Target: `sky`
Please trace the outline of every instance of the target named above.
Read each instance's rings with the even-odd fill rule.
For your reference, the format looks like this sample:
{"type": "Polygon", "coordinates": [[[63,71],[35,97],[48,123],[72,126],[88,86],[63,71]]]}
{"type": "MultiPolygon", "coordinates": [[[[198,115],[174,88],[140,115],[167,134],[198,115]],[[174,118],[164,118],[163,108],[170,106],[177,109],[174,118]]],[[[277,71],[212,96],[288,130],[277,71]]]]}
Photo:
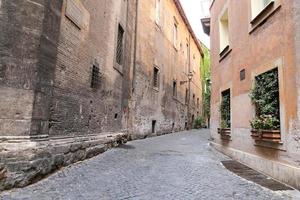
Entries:
{"type": "Polygon", "coordinates": [[[204,17],[208,17],[209,15],[209,11],[210,1],[212,0],[180,0],[181,3],[184,9],[188,19],[196,35],[200,41],[204,43],[207,47],[210,47],[210,41],[208,36],[203,32],[202,25],[200,19],[204,17]]]}

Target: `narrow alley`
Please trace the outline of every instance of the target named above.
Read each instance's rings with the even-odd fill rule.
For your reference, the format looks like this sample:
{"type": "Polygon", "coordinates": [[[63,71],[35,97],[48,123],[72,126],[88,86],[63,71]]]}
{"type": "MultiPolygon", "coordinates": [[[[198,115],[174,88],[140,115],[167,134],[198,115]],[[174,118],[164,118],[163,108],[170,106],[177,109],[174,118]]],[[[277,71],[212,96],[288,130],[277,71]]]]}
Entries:
{"type": "Polygon", "coordinates": [[[104,199],[111,200],[134,199],[138,200],[157,199],[161,200],[168,199],[176,200],[201,199],[223,199],[264,200],[291,199],[287,195],[280,192],[274,192],[237,176],[223,167],[220,161],[230,160],[229,158],[216,151],[208,145],[209,141],[209,131],[205,130],[195,130],[188,132],[181,132],[143,140],[133,141],[86,161],[67,167],[55,174],[37,183],[22,189],[17,189],[3,193],[0,200],[15,199],[42,200],[67,199],[95,200],[104,199]]]}

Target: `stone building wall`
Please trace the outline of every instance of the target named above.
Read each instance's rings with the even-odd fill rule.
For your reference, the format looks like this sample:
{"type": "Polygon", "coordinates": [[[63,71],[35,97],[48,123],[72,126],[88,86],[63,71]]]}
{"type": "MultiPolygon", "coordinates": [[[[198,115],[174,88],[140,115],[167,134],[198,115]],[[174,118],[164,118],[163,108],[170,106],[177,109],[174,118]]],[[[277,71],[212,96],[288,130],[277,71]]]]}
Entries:
{"type": "Polygon", "coordinates": [[[131,85],[129,81],[132,66],[135,19],[135,1],[106,1],[83,1],[75,0],[53,1],[37,1],[21,0],[15,1],[5,0],[1,2],[0,12],[1,30],[0,39],[1,47],[0,111],[1,115],[0,124],[0,190],[25,186],[62,167],[96,155],[127,140],[128,99],[131,85]],[[116,64],[116,45],[119,22],[124,29],[122,66],[116,64]],[[91,88],[92,70],[94,64],[99,68],[99,81],[96,88],[91,88]]]}
{"type": "Polygon", "coordinates": [[[8,138],[21,139],[33,137],[39,137],[39,135],[47,135],[48,127],[48,121],[49,97],[52,91],[52,84],[55,65],[55,58],[57,50],[56,45],[58,40],[60,15],[55,12],[60,12],[62,4],[58,2],[28,1],[29,0],[11,1],[5,0],[1,1],[0,14],[0,25],[1,29],[0,40],[1,49],[0,66],[0,106],[0,111],[1,115],[0,124],[0,138],[4,139],[8,138]]]}
{"type": "Polygon", "coordinates": [[[297,99],[297,87],[296,82],[298,78],[296,72],[298,68],[296,62],[295,35],[300,34],[295,31],[295,21],[293,15],[298,13],[297,9],[288,1],[275,0],[271,2],[270,6],[265,9],[258,20],[262,20],[256,25],[251,25],[251,1],[241,1],[235,2],[224,0],[214,1],[211,10],[211,45],[212,67],[212,81],[211,134],[214,140],[212,144],[222,151],[242,162],[273,177],[298,188],[300,187],[299,142],[299,133],[294,129],[298,122],[297,112],[298,108],[297,99]],[[278,144],[267,142],[256,142],[251,136],[251,130],[250,121],[255,115],[255,110],[252,104],[249,96],[256,76],[277,67],[279,71],[279,88],[281,132],[281,137],[282,143],[278,144]],[[228,89],[231,89],[231,132],[229,141],[222,140],[218,132],[221,123],[219,110],[221,101],[221,92],[228,89]],[[226,8],[228,8],[229,26],[229,44],[231,51],[229,54],[221,59],[220,55],[219,40],[219,19],[226,8]],[[245,80],[240,79],[240,72],[245,69],[245,80]]]}
{"type": "MultiPolygon", "coordinates": [[[[78,3],[82,8],[83,27],[80,28],[71,20],[67,16],[64,8],[62,15],[61,32],[58,49],[57,66],[55,73],[54,90],[50,116],[50,135],[72,135],[89,134],[121,131],[123,128],[122,121],[124,106],[123,101],[127,101],[127,97],[123,98],[123,88],[129,87],[129,82],[122,81],[127,74],[123,75],[123,70],[131,67],[130,63],[132,51],[131,44],[133,36],[129,35],[131,39],[126,43],[125,60],[127,63],[122,66],[122,70],[117,68],[116,57],[116,51],[118,28],[120,23],[125,30],[125,38],[129,32],[133,32],[134,24],[133,20],[127,23],[127,1],[118,0],[114,1],[106,1],[85,1],[78,3]],[[91,88],[92,70],[93,65],[98,66],[100,74],[97,88],[91,88]],[[126,59],[130,59],[128,63],[126,59]]],[[[67,6],[67,0],[63,6],[67,6]]]]}
{"type": "MultiPolygon", "coordinates": [[[[176,5],[177,1],[170,0],[160,1],[160,19],[158,24],[156,21],[156,0],[139,0],[138,22],[136,66],[134,81],[134,88],[132,104],[133,124],[133,129],[134,137],[143,137],[168,133],[176,131],[184,130],[188,123],[186,97],[186,90],[188,90],[188,76],[189,63],[186,57],[187,50],[186,45],[188,43],[190,50],[190,63],[191,70],[194,76],[191,85],[191,103],[192,101],[192,95],[195,94],[195,103],[198,97],[201,103],[201,92],[200,71],[201,51],[196,44],[198,42],[193,39],[184,21],[183,16],[176,5]],[[159,68],[159,87],[154,89],[153,85],[154,67],[159,68]],[[174,23],[177,23],[178,31],[178,43],[176,48],[174,47],[173,36],[173,31],[174,23]],[[177,89],[177,97],[173,97],[173,81],[176,81],[177,89]],[[155,131],[151,129],[155,120],[155,131]],[[186,83],[180,84],[181,81],[186,83]]],[[[190,114],[191,113],[189,125],[193,124],[191,119],[192,115],[196,116],[201,114],[201,108],[191,104],[190,114]]]]}

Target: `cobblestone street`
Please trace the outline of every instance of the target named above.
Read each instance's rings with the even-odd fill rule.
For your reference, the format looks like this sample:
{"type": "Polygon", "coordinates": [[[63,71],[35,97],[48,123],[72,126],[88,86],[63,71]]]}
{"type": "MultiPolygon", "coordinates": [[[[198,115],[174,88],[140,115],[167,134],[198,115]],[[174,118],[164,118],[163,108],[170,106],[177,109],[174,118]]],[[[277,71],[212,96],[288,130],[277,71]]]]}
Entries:
{"type": "Polygon", "coordinates": [[[168,199],[172,200],[207,199],[218,200],[218,199],[261,200],[290,199],[282,193],[274,192],[247,181],[233,174],[224,168],[220,162],[229,159],[211,148],[208,144],[209,135],[207,131],[193,131],[177,133],[138,141],[133,141],[126,144],[119,148],[113,149],[89,160],[74,165],[66,168],[35,184],[25,188],[5,192],[0,195],[0,200],[17,199],[40,200],[56,199],[69,200],[97,200],[101,199],[114,200],[132,199],[139,200],[150,200],[156,199],[161,200],[168,199]]]}

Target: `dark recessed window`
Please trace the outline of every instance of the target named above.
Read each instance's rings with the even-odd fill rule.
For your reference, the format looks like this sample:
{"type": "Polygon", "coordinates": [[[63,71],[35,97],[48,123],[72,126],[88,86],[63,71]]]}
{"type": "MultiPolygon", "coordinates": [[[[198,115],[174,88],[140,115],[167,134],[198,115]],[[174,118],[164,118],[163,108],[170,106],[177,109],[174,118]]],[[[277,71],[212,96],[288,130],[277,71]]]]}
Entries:
{"type": "Polygon", "coordinates": [[[175,81],[173,81],[173,96],[176,97],[177,97],[177,82],[175,81]]]}
{"type": "Polygon", "coordinates": [[[118,113],[115,113],[115,114],[114,118],[117,119],[118,117],[118,113]]]}
{"type": "Polygon", "coordinates": [[[121,25],[119,25],[118,30],[117,46],[116,60],[119,65],[122,65],[123,59],[123,42],[124,34],[124,30],[121,25]]]}
{"type": "Polygon", "coordinates": [[[156,67],[154,67],[153,78],[153,86],[157,88],[159,87],[159,69],[156,67]]]}
{"type": "Polygon", "coordinates": [[[152,133],[155,133],[156,131],[156,120],[152,120],[152,133]]]}
{"type": "Polygon", "coordinates": [[[245,69],[242,69],[240,72],[240,81],[241,81],[245,80],[246,76],[246,72],[245,69]]]}
{"type": "Polygon", "coordinates": [[[91,88],[98,88],[99,86],[100,79],[99,76],[99,67],[98,67],[95,65],[94,64],[92,68],[91,81],[91,88]]]}

